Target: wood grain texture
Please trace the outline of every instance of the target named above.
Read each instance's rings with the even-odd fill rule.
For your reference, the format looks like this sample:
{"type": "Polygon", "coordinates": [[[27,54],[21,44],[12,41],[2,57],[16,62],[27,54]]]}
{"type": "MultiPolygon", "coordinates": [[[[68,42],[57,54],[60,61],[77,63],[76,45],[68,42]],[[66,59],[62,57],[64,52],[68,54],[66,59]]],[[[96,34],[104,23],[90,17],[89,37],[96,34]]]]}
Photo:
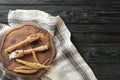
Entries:
{"type": "Polygon", "coordinates": [[[14,5],[12,4],[23,5],[21,4],[30,5],[37,5],[37,4],[41,5],[45,4],[49,5],[53,4],[52,5],[54,4],[55,5],[73,5],[77,6],[75,5],[86,4],[108,4],[106,5],[110,4],[111,5],[116,4],[120,4],[120,1],[118,0],[10,0],[12,1],[6,0],[1,0],[0,3],[1,4],[7,4],[5,5],[9,4],[14,5]]]}
{"type": "Polygon", "coordinates": [[[120,64],[119,57],[120,59],[120,45],[118,44],[84,44],[74,43],[77,48],[77,49],[83,57],[84,58],[86,62],[92,64],[90,63],[99,64],[103,63],[106,64],[116,64],[114,63],[120,64]]]}
{"type": "Polygon", "coordinates": [[[119,9],[120,7],[116,8],[113,6],[107,6],[109,7],[102,6],[104,7],[100,6],[96,6],[98,5],[92,6],[78,6],[80,7],[76,6],[58,6],[50,5],[48,6],[44,5],[38,6],[40,5],[34,5],[34,7],[32,6],[20,6],[14,5],[10,6],[0,5],[0,16],[3,18],[0,18],[0,22],[6,22],[7,20],[7,15],[9,10],[12,9],[12,10],[17,9],[35,9],[42,10],[46,12],[50,13],[50,14],[55,16],[60,15],[66,23],[75,24],[87,24],[85,23],[90,24],[120,24],[119,22],[120,20],[120,11],[119,9]]]}
{"type": "Polygon", "coordinates": [[[99,24],[93,25],[77,24],[78,25],[74,24],[67,24],[68,27],[72,34],[72,38],[71,36],[72,41],[74,41],[74,42],[83,44],[83,43],[87,44],[85,43],[100,43],[104,44],[103,43],[107,44],[111,43],[120,44],[120,36],[119,38],[120,32],[120,25],[110,25],[112,24],[98,25],[99,24]]]}
{"type": "Polygon", "coordinates": [[[98,79],[99,80],[120,80],[120,64],[112,64],[114,65],[108,64],[90,64],[90,67],[92,67],[94,72],[96,75],[98,79]]]}
{"type": "Polygon", "coordinates": [[[119,38],[120,32],[120,0],[0,0],[0,23],[6,23],[7,25],[7,15],[9,10],[12,9],[35,9],[42,10],[49,13],[54,16],[59,15],[60,15],[65,22],[68,28],[72,34],[71,39],[73,43],[76,47],[77,49],[88,64],[91,67],[95,74],[98,79],[99,80],[120,80],[120,36],[119,38]]]}

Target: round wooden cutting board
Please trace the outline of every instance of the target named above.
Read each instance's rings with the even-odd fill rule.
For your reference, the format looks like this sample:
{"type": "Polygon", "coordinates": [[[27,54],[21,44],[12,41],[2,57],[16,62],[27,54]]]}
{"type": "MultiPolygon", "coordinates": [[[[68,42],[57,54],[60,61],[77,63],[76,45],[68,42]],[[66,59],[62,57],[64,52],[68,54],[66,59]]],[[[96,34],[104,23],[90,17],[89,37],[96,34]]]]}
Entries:
{"type": "MultiPolygon", "coordinates": [[[[38,78],[42,76],[46,71],[47,73],[47,70],[43,69],[38,69],[40,70],[35,73],[31,74],[29,74],[17,73],[13,71],[16,67],[24,65],[22,64],[21,64],[15,61],[15,59],[11,59],[10,61],[9,56],[9,55],[5,53],[5,49],[16,44],[17,44],[22,41],[26,39],[26,37],[27,37],[32,34],[37,33],[44,33],[47,37],[46,39],[42,40],[38,40],[33,42],[33,43],[27,45],[21,46],[23,47],[18,48],[18,50],[20,49],[24,50],[29,49],[32,44],[32,46],[33,48],[47,44],[49,45],[49,46],[48,50],[40,52],[36,52],[36,55],[40,63],[43,64],[46,60],[50,60],[44,65],[51,65],[55,56],[55,48],[53,40],[53,36],[48,32],[44,29],[34,24],[24,24],[20,26],[19,27],[12,30],[7,33],[3,36],[2,41],[0,47],[0,52],[1,52],[0,54],[2,59],[2,63],[5,71],[7,74],[20,77],[25,78],[38,78]]],[[[34,62],[35,62],[33,58],[32,54],[28,54],[30,55],[26,55],[18,59],[20,59],[25,61],[34,62]]]]}

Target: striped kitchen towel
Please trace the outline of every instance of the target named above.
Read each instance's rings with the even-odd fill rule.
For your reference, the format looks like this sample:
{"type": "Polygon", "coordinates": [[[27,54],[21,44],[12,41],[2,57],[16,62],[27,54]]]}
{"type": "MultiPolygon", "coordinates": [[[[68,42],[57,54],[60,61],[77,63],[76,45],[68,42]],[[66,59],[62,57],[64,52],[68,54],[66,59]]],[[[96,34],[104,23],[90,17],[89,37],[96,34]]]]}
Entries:
{"type": "MultiPolygon", "coordinates": [[[[90,68],[83,59],[80,54],[72,43],[70,39],[71,35],[70,31],[67,28],[64,22],[59,16],[55,16],[55,17],[48,14],[43,11],[37,10],[22,10],[18,9],[20,10],[10,10],[8,16],[8,22],[9,26],[1,24],[0,27],[0,41],[1,39],[3,34],[8,30],[15,27],[8,27],[11,26],[16,26],[22,24],[22,23],[31,22],[41,26],[53,35],[54,35],[54,40],[56,48],[56,56],[53,65],[54,68],[53,68],[39,79],[26,79],[29,80],[97,80],[94,74],[90,68]]],[[[2,64],[0,64],[0,76],[1,80],[26,80],[19,77],[14,77],[6,74],[3,69],[2,66],[2,64]]]]}

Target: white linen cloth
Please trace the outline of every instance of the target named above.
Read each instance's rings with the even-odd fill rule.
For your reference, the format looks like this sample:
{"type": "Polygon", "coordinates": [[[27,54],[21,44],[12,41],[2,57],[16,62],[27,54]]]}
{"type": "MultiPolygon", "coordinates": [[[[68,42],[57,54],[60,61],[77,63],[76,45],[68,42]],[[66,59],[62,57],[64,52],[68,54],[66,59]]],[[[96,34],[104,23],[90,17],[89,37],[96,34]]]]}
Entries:
{"type": "MultiPolygon", "coordinates": [[[[0,26],[0,41],[1,39],[3,34],[9,30],[13,28],[16,28],[14,27],[23,23],[30,22],[31,22],[41,26],[49,32],[54,36],[54,40],[56,48],[56,56],[54,60],[53,67],[44,75],[41,78],[37,79],[26,79],[29,80],[97,80],[94,74],[90,68],[83,59],[80,54],[72,43],[70,39],[71,35],[70,31],[67,28],[63,20],[58,16],[52,16],[47,13],[43,12],[45,11],[35,10],[23,10],[17,9],[19,10],[10,10],[8,16],[8,25],[2,24],[0,26]]],[[[1,80],[26,80],[19,77],[14,77],[9,75],[5,73],[1,63],[0,68],[0,76],[1,80]]]]}

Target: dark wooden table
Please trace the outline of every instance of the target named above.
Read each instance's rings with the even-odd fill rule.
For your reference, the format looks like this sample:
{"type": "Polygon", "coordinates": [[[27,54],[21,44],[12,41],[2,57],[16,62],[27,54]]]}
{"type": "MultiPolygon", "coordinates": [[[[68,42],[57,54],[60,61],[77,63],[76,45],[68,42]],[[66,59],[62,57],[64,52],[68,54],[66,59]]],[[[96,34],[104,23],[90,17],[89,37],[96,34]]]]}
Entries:
{"type": "Polygon", "coordinates": [[[68,27],[72,34],[72,41],[82,56],[92,69],[98,79],[99,80],[120,80],[120,0],[0,0],[0,23],[4,23],[7,24],[7,15],[9,10],[12,9],[37,9],[45,11],[51,14],[52,15],[60,15],[63,19],[68,27]]]}

